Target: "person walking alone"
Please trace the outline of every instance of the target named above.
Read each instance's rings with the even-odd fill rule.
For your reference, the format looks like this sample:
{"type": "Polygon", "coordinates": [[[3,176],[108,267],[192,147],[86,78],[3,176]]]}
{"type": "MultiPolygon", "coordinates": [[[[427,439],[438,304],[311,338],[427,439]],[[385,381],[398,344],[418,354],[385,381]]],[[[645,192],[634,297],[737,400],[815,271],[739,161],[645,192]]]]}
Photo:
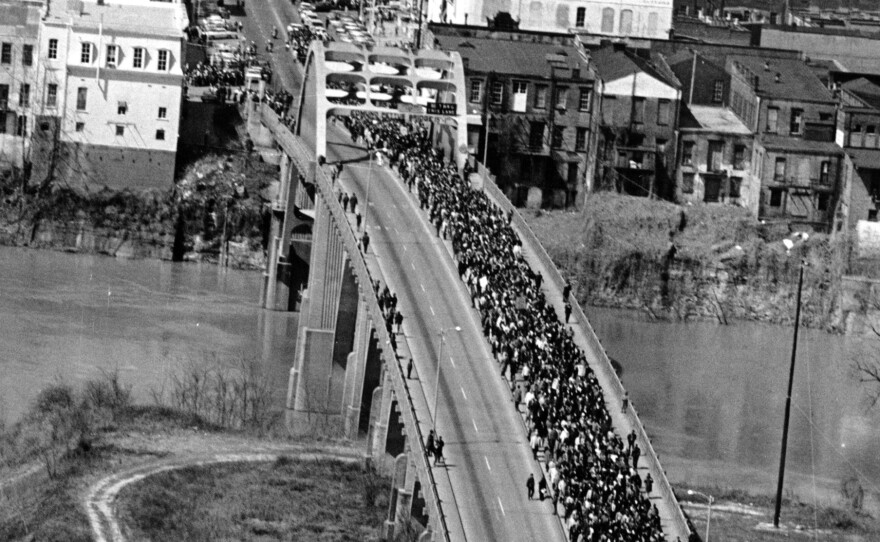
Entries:
{"type": "Polygon", "coordinates": [[[365,232],[362,237],[362,243],[363,251],[365,255],[368,253],[368,249],[370,241],[369,233],[365,232]]]}
{"type": "Polygon", "coordinates": [[[534,496],[535,488],[535,484],[534,475],[530,473],[526,483],[527,492],[528,500],[532,500],[534,496]]]}

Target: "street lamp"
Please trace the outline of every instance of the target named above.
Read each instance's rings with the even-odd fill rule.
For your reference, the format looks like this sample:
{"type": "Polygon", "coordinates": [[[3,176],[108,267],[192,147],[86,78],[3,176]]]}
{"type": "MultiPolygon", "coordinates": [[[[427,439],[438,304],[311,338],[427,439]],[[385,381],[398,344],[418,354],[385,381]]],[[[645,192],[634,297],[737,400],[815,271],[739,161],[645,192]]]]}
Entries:
{"type": "Polygon", "coordinates": [[[711,514],[711,509],[714,498],[710,495],[705,494],[701,492],[693,490],[688,490],[687,493],[690,496],[697,495],[701,496],[706,499],[708,503],[707,508],[707,521],[705,542],[709,542],[709,538],[711,514]]]}
{"type": "Polygon", "coordinates": [[[369,162],[368,160],[368,172],[367,185],[364,206],[363,229],[367,231],[367,219],[369,211],[369,202],[372,177],[372,164],[374,155],[379,155],[380,151],[377,149],[372,149],[368,151],[369,162]]]}
{"type": "Polygon", "coordinates": [[[432,415],[432,424],[436,431],[437,408],[439,392],[440,371],[442,360],[443,347],[446,333],[453,330],[457,332],[461,331],[460,326],[455,326],[440,330],[440,340],[435,383],[435,390],[432,415]]]}
{"type": "Polygon", "coordinates": [[[801,298],[804,275],[804,269],[807,262],[802,261],[800,266],[793,338],[788,386],[785,407],[783,431],[775,508],[773,522],[775,528],[779,528],[779,522],[781,510],[781,505],[786,457],[792,391],[797,349],[798,333],[799,329],[801,306],[801,298]]]}

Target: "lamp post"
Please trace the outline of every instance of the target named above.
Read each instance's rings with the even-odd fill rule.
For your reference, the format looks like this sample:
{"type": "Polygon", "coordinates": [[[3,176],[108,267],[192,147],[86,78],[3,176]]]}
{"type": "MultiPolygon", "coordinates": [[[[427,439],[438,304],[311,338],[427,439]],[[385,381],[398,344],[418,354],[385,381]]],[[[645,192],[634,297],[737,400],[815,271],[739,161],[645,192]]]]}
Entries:
{"type": "Polygon", "coordinates": [[[800,265],[793,338],[789,377],[785,407],[783,431],[777,489],[773,522],[774,527],[778,528],[779,524],[786,458],[788,433],[792,390],[796,359],[799,326],[801,307],[801,298],[804,275],[805,262],[803,260],[800,265]]]}
{"type": "Polygon", "coordinates": [[[462,331],[458,325],[453,327],[445,328],[440,331],[440,339],[435,382],[435,390],[432,414],[432,425],[436,429],[437,409],[439,393],[440,369],[441,369],[443,348],[446,333],[453,330],[457,332],[462,331]]]}
{"type": "Polygon", "coordinates": [[[367,231],[367,219],[369,211],[369,201],[371,189],[372,175],[372,164],[374,155],[380,152],[374,148],[368,151],[369,162],[368,160],[368,172],[367,185],[364,206],[363,229],[367,231]]]}
{"type": "Polygon", "coordinates": [[[707,500],[707,522],[706,531],[705,542],[709,542],[710,525],[711,517],[711,509],[714,498],[710,495],[705,494],[701,492],[693,490],[688,490],[687,494],[691,496],[693,495],[697,495],[701,496],[707,500]]]}

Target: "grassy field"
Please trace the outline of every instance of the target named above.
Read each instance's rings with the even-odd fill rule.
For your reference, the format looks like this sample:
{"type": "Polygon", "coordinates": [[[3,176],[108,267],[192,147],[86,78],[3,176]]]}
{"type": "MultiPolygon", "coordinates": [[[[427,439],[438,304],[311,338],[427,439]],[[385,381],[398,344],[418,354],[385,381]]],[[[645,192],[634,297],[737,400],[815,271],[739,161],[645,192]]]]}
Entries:
{"type": "Polygon", "coordinates": [[[187,468],[155,475],[126,488],[120,496],[121,517],[132,529],[132,540],[177,540],[200,541],[232,540],[247,541],[294,540],[360,541],[377,540],[384,515],[387,511],[388,482],[365,471],[363,464],[328,460],[311,461],[288,459],[269,464],[232,464],[187,468]]]}

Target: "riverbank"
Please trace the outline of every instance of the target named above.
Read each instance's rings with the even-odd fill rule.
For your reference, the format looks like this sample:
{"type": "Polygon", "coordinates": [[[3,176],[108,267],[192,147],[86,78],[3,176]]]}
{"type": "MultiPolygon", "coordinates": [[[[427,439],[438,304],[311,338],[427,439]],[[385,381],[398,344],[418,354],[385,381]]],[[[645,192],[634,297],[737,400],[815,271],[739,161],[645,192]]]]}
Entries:
{"type": "Polygon", "coordinates": [[[59,186],[21,188],[10,184],[0,185],[0,245],[19,246],[114,256],[124,258],[150,258],[178,261],[198,261],[223,262],[231,267],[247,269],[262,269],[265,265],[264,249],[268,210],[265,204],[271,184],[277,180],[277,166],[262,162],[257,155],[241,152],[224,155],[208,154],[193,158],[183,166],[176,184],[166,190],[104,190],[95,192],[59,186]]]}
{"type": "Polygon", "coordinates": [[[737,319],[789,325],[794,319],[799,263],[805,260],[808,265],[804,280],[802,325],[838,332],[853,328],[853,315],[871,313],[866,300],[848,302],[844,282],[850,248],[845,242],[824,234],[800,234],[780,225],[762,224],[738,207],[697,205],[684,207],[665,202],[602,192],[589,195],[583,212],[524,212],[525,217],[563,274],[571,279],[574,292],[582,305],[645,311],[651,318],[678,321],[709,318],[723,324],[737,319]]]}

